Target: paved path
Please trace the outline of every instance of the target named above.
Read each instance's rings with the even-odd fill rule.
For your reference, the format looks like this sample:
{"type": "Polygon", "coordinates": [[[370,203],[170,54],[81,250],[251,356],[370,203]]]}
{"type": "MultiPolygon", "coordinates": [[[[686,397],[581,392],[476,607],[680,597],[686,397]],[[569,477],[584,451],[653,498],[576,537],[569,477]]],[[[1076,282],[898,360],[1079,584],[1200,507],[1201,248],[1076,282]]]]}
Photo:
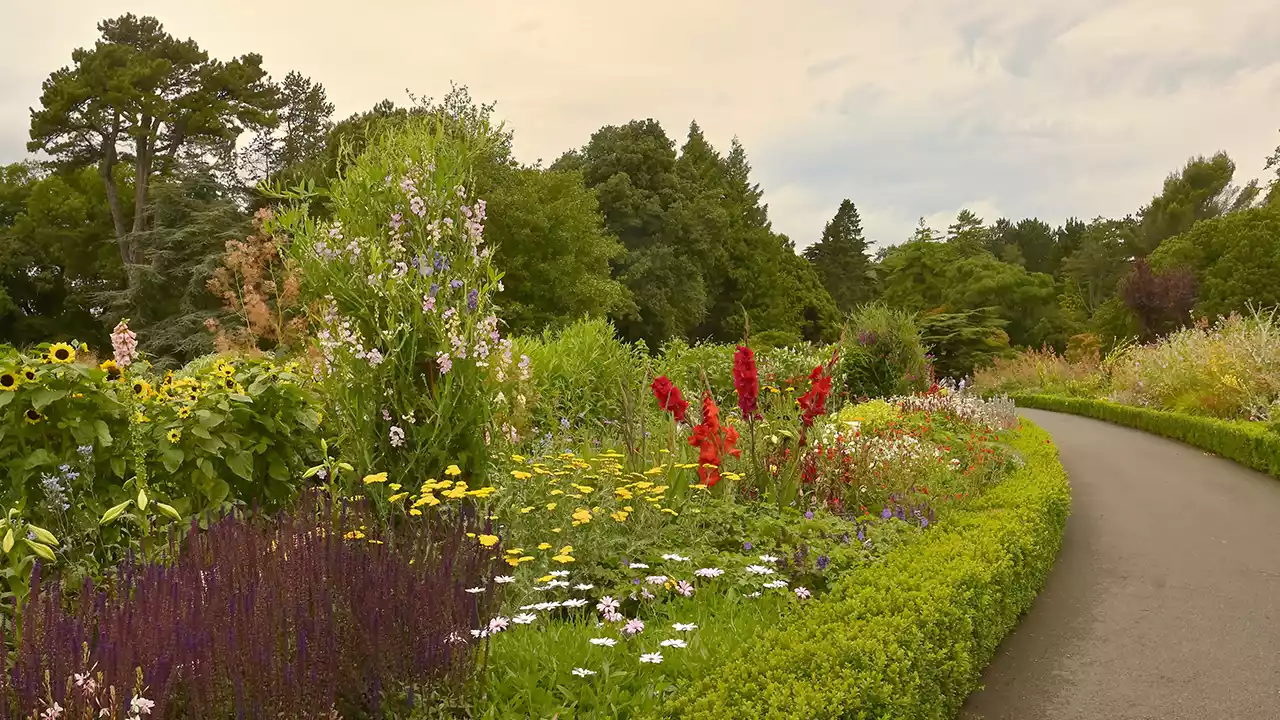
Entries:
{"type": "Polygon", "coordinates": [[[1082,417],[1029,410],[1022,412],[1052,434],[1073,485],[1073,508],[1059,559],[1035,605],[1001,647],[983,677],[984,689],[972,694],[960,715],[964,720],[1264,720],[1280,718],[1280,481],[1173,441],[1082,417]]]}

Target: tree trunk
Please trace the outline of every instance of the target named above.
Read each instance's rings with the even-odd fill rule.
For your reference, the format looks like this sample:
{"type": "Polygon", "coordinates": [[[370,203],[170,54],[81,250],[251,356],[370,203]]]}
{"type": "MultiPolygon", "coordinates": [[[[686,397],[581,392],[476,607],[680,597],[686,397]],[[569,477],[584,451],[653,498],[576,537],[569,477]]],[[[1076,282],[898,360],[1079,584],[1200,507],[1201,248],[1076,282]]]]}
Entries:
{"type": "Polygon", "coordinates": [[[143,231],[147,202],[149,179],[151,173],[154,136],[151,125],[153,120],[150,116],[143,115],[140,120],[137,131],[135,153],[135,204],[132,231],[136,233],[143,231]]]}
{"type": "Polygon", "coordinates": [[[117,162],[116,143],[118,128],[118,113],[116,113],[112,126],[103,136],[102,158],[99,162],[99,172],[102,179],[113,223],[116,240],[121,256],[122,264],[127,265],[131,262],[131,247],[127,235],[117,187],[114,177],[114,168],[117,162]]]}

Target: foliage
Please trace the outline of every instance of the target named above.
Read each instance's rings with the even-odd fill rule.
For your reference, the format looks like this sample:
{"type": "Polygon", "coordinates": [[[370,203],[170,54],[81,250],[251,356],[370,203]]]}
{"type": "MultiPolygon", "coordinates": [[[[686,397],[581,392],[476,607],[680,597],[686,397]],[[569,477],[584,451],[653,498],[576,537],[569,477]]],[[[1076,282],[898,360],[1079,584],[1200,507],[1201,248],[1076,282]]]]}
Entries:
{"type": "Polygon", "coordinates": [[[858,211],[852,202],[845,198],[841,203],[835,216],[827,224],[819,241],[805,249],[804,256],[812,265],[823,285],[831,295],[839,311],[843,313],[852,312],[855,307],[874,299],[874,278],[858,211]]]}
{"type": "Polygon", "coordinates": [[[1007,322],[996,316],[991,307],[976,310],[953,313],[935,313],[923,315],[918,321],[922,340],[934,358],[933,363],[938,377],[965,378],[971,376],[976,368],[987,365],[996,358],[1009,354],[1009,338],[1002,328],[1007,322]]]}
{"type": "Polygon", "coordinates": [[[512,359],[510,340],[502,340],[493,311],[500,277],[484,244],[485,202],[468,194],[475,161],[489,152],[494,135],[484,117],[474,124],[427,114],[407,121],[402,128],[377,137],[330,191],[330,219],[318,220],[300,197],[265,228],[291,237],[290,253],[298,269],[302,295],[320,332],[315,370],[324,378],[326,399],[331,403],[342,455],[362,472],[387,471],[402,481],[438,475],[447,465],[459,463],[469,475],[483,473],[487,464],[486,431],[502,411],[494,407],[491,397],[521,374],[512,359]]]}
{"type": "Polygon", "coordinates": [[[983,394],[999,394],[1029,392],[1045,392],[1073,396],[1092,396],[1105,391],[1108,381],[1104,373],[1100,358],[1096,355],[1087,355],[1077,358],[1070,358],[1047,348],[1039,350],[1030,349],[1009,357],[997,358],[991,367],[980,369],[975,373],[973,387],[983,394]]]}
{"type": "Polygon", "coordinates": [[[881,562],[858,569],[836,582],[827,600],[762,632],[720,662],[718,668],[683,688],[662,715],[689,719],[756,716],[800,719],[851,717],[902,718],[951,718],[978,681],[983,666],[1035,597],[1056,557],[1070,503],[1069,486],[1046,433],[1025,422],[1013,444],[1026,464],[969,507],[959,509],[916,542],[889,553],[881,562]]]}
{"type": "Polygon", "coordinates": [[[1280,479],[1280,434],[1263,423],[1215,419],[1122,404],[1105,399],[1071,398],[1040,394],[1018,394],[1013,397],[1020,406],[1077,414],[1141,430],[1183,442],[1280,479]]]}
{"type": "Polygon", "coordinates": [[[458,640],[480,621],[483,605],[465,589],[481,583],[493,553],[465,537],[468,529],[485,529],[461,518],[411,524],[386,533],[370,528],[371,516],[357,506],[340,509],[339,524],[331,524],[332,509],[313,499],[293,512],[270,521],[224,518],[204,530],[194,525],[165,562],[125,562],[102,586],[85,579],[75,603],[67,604],[57,581],[37,569],[24,613],[13,668],[0,681],[0,717],[28,717],[56,703],[77,718],[104,712],[122,718],[136,696],[153,701],[151,717],[318,717],[334,711],[345,717],[378,715],[401,691],[455,685],[467,675],[475,654],[458,640]]]}
{"type": "Polygon", "coordinates": [[[226,153],[246,126],[269,126],[277,122],[273,111],[280,106],[262,66],[262,57],[251,53],[227,62],[213,60],[192,40],[180,41],[167,33],[157,19],[129,14],[99,23],[101,38],[92,49],[79,48],[72,53],[73,65],[57,70],[44,82],[40,108],[32,111],[30,151],[45,150],[63,168],[97,167],[104,185],[121,259],[125,265],[139,261],[135,245],[128,235],[145,230],[150,184],[155,177],[168,175],[182,160],[226,153]],[[132,225],[127,226],[115,168],[122,161],[131,165],[134,191],[132,225]]]}
{"type": "Polygon", "coordinates": [[[500,169],[491,180],[492,191],[488,196],[488,209],[493,218],[486,229],[487,240],[495,247],[496,262],[504,271],[505,292],[500,314],[514,333],[527,333],[565,325],[583,316],[604,317],[611,313],[626,313],[632,305],[629,291],[611,277],[610,263],[624,253],[621,245],[605,232],[595,197],[585,188],[578,173],[525,168],[500,169]]]}
{"type": "Polygon", "coordinates": [[[1210,319],[1236,312],[1244,312],[1249,304],[1266,307],[1280,304],[1280,205],[1242,211],[1199,223],[1188,231],[1166,241],[1150,258],[1153,269],[1163,271],[1185,267],[1195,273],[1199,288],[1195,312],[1210,319]]]}
{"type": "MultiPolygon", "coordinates": [[[[41,356],[0,349],[0,458],[8,480],[1,500],[5,507],[18,507],[26,519],[53,530],[63,540],[57,552],[75,565],[114,562],[141,536],[128,523],[98,524],[108,510],[144,491],[163,498],[184,516],[237,504],[271,510],[294,500],[320,420],[316,399],[290,364],[282,366],[263,360],[208,359],[160,378],[135,365],[123,374],[111,360],[98,367],[74,361],[58,362],[49,359],[56,346],[44,346],[41,356]]],[[[118,514],[124,520],[145,521],[147,513],[118,514]]]]}
{"type": "Polygon", "coordinates": [[[1134,312],[1142,328],[1144,339],[1151,339],[1175,329],[1187,321],[1196,299],[1196,280],[1194,274],[1183,268],[1172,268],[1159,272],[1154,272],[1143,259],[1137,259],[1130,273],[1121,284],[1121,295],[1127,307],[1134,312]]]}
{"type": "Polygon", "coordinates": [[[1158,248],[1163,241],[1187,231],[1198,221],[1214,218],[1228,212],[1250,207],[1259,192],[1255,184],[1244,191],[1231,186],[1236,164],[1222,151],[1209,158],[1199,156],[1191,158],[1181,170],[1170,174],[1166,179],[1161,193],[1139,211],[1140,224],[1132,251],[1138,256],[1143,258],[1158,248]]]}
{"type": "Polygon", "coordinates": [[[850,400],[866,397],[882,397],[906,394],[927,388],[932,381],[932,372],[918,327],[913,316],[909,313],[880,304],[861,307],[849,318],[835,376],[838,387],[850,400]]]}

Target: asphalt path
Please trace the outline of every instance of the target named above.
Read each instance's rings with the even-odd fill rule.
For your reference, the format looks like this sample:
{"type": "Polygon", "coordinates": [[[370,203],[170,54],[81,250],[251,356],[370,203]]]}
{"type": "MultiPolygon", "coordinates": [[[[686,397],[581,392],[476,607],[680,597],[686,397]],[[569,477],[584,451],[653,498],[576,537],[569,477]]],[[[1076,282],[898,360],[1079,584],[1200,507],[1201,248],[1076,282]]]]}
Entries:
{"type": "Polygon", "coordinates": [[[1073,504],[1059,558],[1035,604],[1001,646],[983,678],[984,688],[970,695],[959,717],[964,720],[1280,720],[1280,481],[1177,442],[1087,418],[1035,410],[1021,412],[1052,434],[1073,488],[1073,504]]]}

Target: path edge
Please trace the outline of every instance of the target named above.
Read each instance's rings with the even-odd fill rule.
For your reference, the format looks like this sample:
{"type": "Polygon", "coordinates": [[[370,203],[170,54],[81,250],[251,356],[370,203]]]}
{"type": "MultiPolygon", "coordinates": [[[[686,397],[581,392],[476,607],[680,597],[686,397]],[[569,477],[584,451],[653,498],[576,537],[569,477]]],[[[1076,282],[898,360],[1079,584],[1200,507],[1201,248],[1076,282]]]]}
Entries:
{"type": "Polygon", "coordinates": [[[1269,429],[1259,423],[1221,420],[1121,404],[1107,400],[1040,394],[1017,393],[1009,396],[1017,406],[1079,415],[1144,431],[1193,446],[1280,479],[1280,433],[1269,429]]]}
{"type": "Polygon", "coordinates": [[[696,720],[755,717],[771,720],[816,720],[824,718],[883,718],[948,720],[955,717],[968,695],[979,687],[982,673],[1000,644],[1034,602],[1056,560],[1071,505],[1070,485],[1049,434],[1025,417],[1009,442],[1021,461],[1021,467],[918,541],[891,552],[879,563],[857,571],[837,585],[822,603],[778,627],[762,632],[715,671],[694,683],[664,709],[663,717],[696,720]]]}

